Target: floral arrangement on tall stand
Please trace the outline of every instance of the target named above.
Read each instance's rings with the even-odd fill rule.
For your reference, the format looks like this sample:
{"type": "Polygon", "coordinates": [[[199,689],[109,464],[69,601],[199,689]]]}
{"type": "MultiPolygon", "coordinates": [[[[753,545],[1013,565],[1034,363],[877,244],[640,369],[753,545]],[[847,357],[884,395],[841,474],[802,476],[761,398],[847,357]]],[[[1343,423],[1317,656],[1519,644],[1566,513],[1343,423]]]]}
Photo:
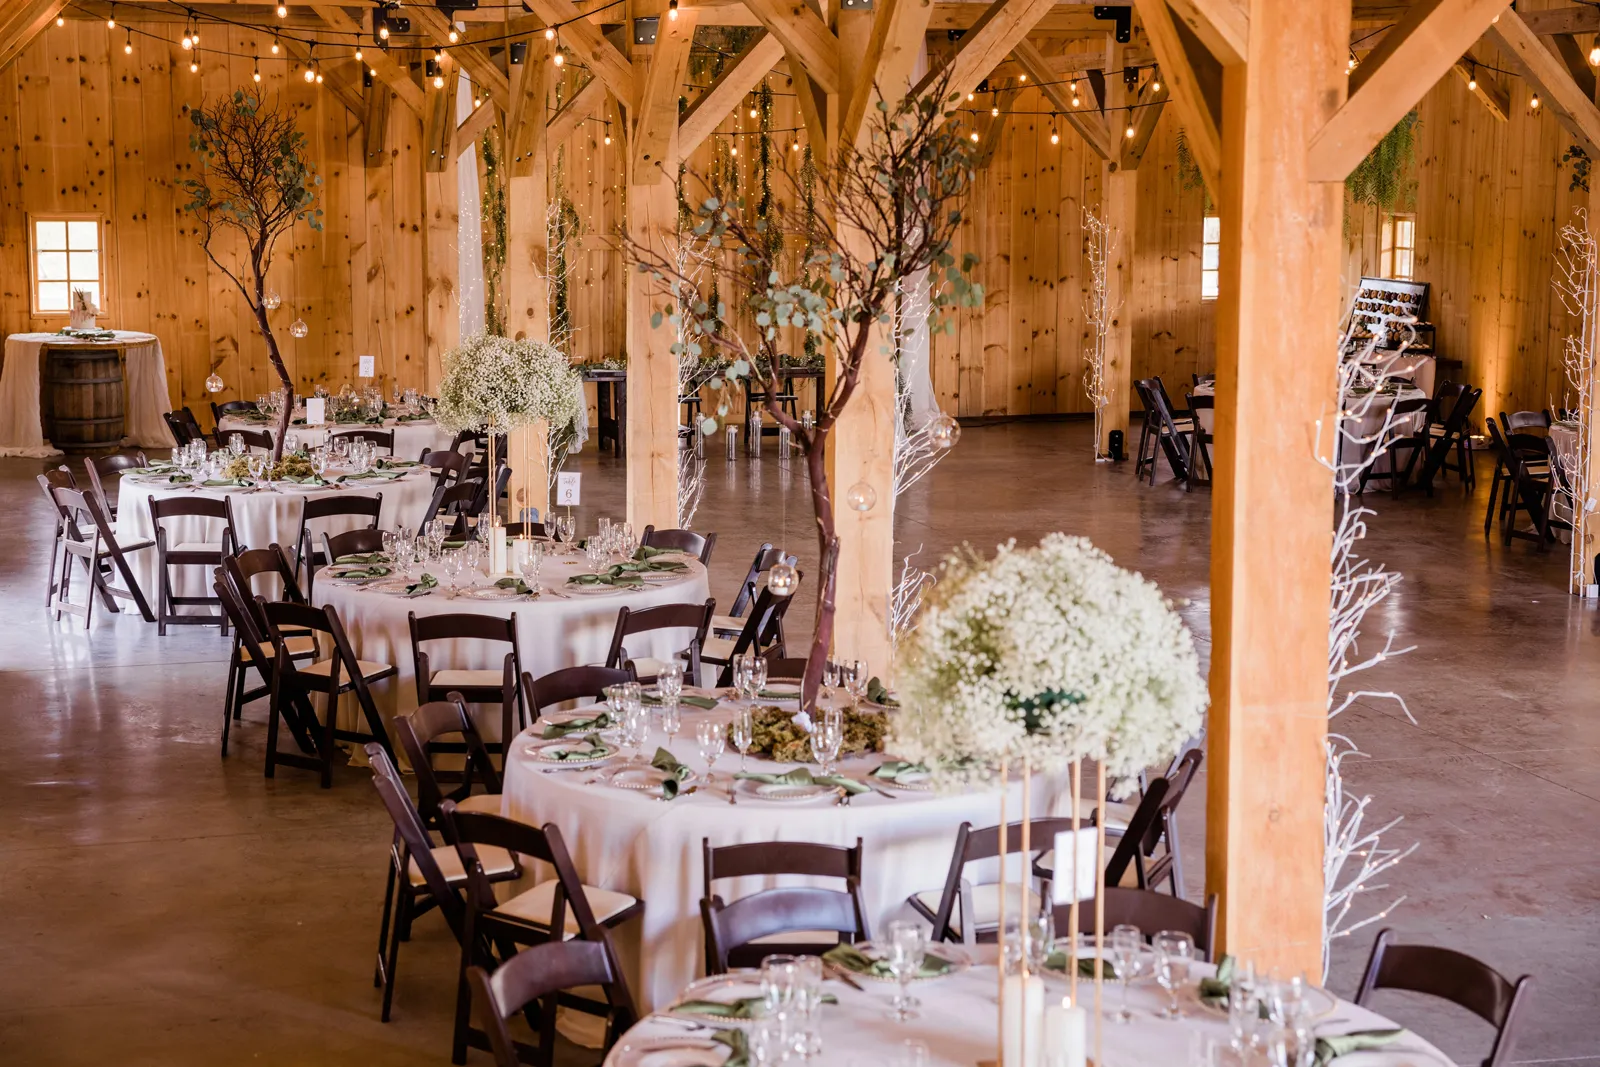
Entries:
{"type": "MultiPolygon", "coordinates": [[[[1036,848],[1030,837],[1032,773],[1070,774],[1073,854],[1056,853],[1057,884],[1070,894],[1067,964],[1072,1004],[1051,1012],[1077,1012],[1079,901],[1088,898],[1078,874],[1078,856],[1093,856],[1096,954],[1093,975],[1097,1035],[1102,982],[1104,824],[1096,818],[1091,849],[1079,850],[1082,762],[1095,762],[1097,798],[1107,796],[1108,776],[1120,789],[1148,767],[1168,761],[1201,730],[1208,696],[1191,635],[1157,586],[1118,565],[1088,540],[1055,532],[1030,549],[1007,542],[989,560],[967,547],[946,559],[905,647],[898,714],[887,746],[903,759],[922,763],[945,789],[998,782],[1001,799],[1000,824],[1007,825],[1007,787],[1014,772],[1022,779],[1020,851],[1025,857],[1036,848]]],[[[1008,975],[1002,951],[1000,1001],[1001,1067],[1022,1067],[1039,1062],[1043,1044],[1057,1020],[1045,1016],[1038,976],[1030,976],[1030,886],[1024,865],[1019,922],[1018,975],[1008,975]]],[[[1008,924],[1005,909],[1009,833],[1001,834],[1001,944],[1008,924]]],[[[1081,1033],[1081,1017],[1069,1029],[1081,1033]]]]}
{"type": "MultiPolygon", "coordinates": [[[[486,433],[489,451],[486,472],[490,489],[489,515],[492,568],[497,574],[506,571],[507,542],[498,515],[496,438],[544,420],[556,437],[556,427],[570,439],[570,430],[583,411],[582,377],[557,347],[540,341],[474,333],[457,348],[445,353],[439,400],[434,415],[439,425],[448,431],[486,433]]],[[[559,463],[558,457],[547,452],[546,463],[559,463]]]]}

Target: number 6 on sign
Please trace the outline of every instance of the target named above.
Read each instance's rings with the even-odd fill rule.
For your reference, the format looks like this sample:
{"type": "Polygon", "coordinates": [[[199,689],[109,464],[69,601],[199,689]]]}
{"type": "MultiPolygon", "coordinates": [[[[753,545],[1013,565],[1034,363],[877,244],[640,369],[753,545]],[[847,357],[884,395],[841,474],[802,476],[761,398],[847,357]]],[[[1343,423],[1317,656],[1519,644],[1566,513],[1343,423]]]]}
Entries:
{"type": "Polygon", "coordinates": [[[562,472],[557,474],[557,498],[555,502],[558,506],[577,506],[580,502],[580,484],[581,474],[574,472],[562,472]]]}

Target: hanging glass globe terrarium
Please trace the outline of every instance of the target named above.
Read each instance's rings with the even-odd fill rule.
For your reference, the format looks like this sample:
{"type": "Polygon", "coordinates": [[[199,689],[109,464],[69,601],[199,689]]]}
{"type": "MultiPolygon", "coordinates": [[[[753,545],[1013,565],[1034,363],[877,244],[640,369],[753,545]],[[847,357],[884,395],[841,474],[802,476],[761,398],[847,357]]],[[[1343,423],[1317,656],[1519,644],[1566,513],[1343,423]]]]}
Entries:
{"type": "Polygon", "coordinates": [[[302,319],[297,317],[289,326],[289,331],[292,337],[297,339],[301,339],[307,336],[309,332],[309,325],[302,319]]]}

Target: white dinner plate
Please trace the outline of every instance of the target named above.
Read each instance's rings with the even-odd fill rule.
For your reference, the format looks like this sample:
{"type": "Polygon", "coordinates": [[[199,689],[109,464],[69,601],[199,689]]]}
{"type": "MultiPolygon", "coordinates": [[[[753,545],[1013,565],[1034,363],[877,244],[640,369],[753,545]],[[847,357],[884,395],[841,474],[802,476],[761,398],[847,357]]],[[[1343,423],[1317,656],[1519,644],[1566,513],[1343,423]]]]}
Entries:
{"type": "MultiPolygon", "coordinates": [[[[746,998],[761,996],[763,991],[759,969],[736,969],[724,974],[706,977],[690,984],[672,1003],[677,1004],[695,1000],[733,1003],[746,998]]],[[[751,1026],[752,1020],[669,1010],[665,1013],[670,1017],[707,1023],[720,1028],[743,1027],[751,1026]]]]}
{"type": "Polygon", "coordinates": [[[732,1052],[728,1046],[705,1039],[682,1036],[626,1040],[618,1046],[612,1059],[615,1067],[720,1067],[732,1052]]]}
{"type": "MultiPolygon", "coordinates": [[[[1147,944],[1142,946],[1136,961],[1136,971],[1130,978],[1130,983],[1138,983],[1153,978],[1155,957],[1154,950],[1147,944]]],[[[1097,954],[1093,933],[1079,933],[1077,956],[1081,959],[1094,959],[1097,954]]],[[[1065,982],[1070,981],[1071,975],[1069,971],[1061,971],[1045,968],[1042,973],[1044,977],[1065,982]]],[[[1086,901],[1079,920],[1082,924],[1092,926],[1094,919],[1092,910],[1086,901]]],[[[1110,946],[1110,931],[1106,930],[1103,957],[1109,961],[1112,957],[1110,946]]],[[[1056,944],[1060,951],[1066,952],[1067,937],[1061,936],[1056,944]]],[[[1119,984],[1121,979],[1107,976],[1104,980],[1109,984],[1119,984]]],[[[1092,981],[1092,978],[1080,977],[1080,981],[1092,981]]]]}
{"type": "Polygon", "coordinates": [[[576,584],[568,582],[564,586],[564,590],[569,593],[590,596],[616,594],[631,588],[636,589],[640,587],[618,586],[599,584],[576,584]]]}
{"type": "MultiPolygon", "coordinates": [[[[665,774],[662,770],[648,765],[635,765],[620,770],[609,776],[606,783],[617,787],[655,797],[662,797],[665,774]]],[[[691,774],[689,778],[680,783],[680,791],[687,788],[697,780],[697,775],[691,774]]]]}
{"type": "Polygon", "coordinates": [[[739,782],[739,788],[742,793],[764,800],[787,802],[806,802],[833,795],[837,787],[818,784],[805,785],[795,784],[764,783],[742,778],[739,782]]]}
{"type": "Polygon", "coordinates": [[[516,599],[522,595],[513,587],[485,586],[475,586],[460,591],[460,596],[467,599],[483,601],[503,601],[516,599]]]}
{"type": "Polygon", "coordinates": [[[581,748],[586,748],[587,744],[582,739],[582,734],[575,737],[557,739],[550,741],[532,740],[529,744],[527,750],[530,756],[537,761],[557,766],[573,767],[596,766],[616,757],[615,749],[599,757],[562,759],[556,758],[556,753],[562,751],[571,751],[581,748]]]}

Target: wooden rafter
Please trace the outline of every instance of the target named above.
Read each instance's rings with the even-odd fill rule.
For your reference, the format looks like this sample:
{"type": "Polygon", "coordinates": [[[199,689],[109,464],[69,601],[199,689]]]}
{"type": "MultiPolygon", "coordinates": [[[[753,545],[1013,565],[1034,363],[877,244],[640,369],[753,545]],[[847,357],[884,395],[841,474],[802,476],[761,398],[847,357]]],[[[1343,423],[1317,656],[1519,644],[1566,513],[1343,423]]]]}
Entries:
{"type": "Polygon", "coordinates": [[[607,91],[604,83],[597,77],[591,77],[557,112],[547,123],[545,135],[549,144],[560,144],[572,136],[580,124],[588,119],[603,105],[607,91]]]}
{"type": "Polygon", "coordinates": [[[453,137],[453,150],[458,157],[468,146],[476,143],[487,131],[499,121],[501,113],[498,105],[491,100],[479,103],[465,120],[456,127],[453,137]]]}
{"type": "Polygon", "coordinates": [[[552,68],[549,58],[549,43],[541,36],[530,40],[522,63],[513,67],[511,87],[511,105],[507,112],[508,153],[512,177],[526,177],[535,174],[537,153],[541,152],[545,143],[547,100],[552,68]]]}
{"type": "Polygon", "coordinates": [[[694,12],[680,12],[679,19],[662,19],[638,89],[639,104],[632,122],[630,146],[630,185],[649,185],[665,180],[676,180],[678,103],[686,77],[696,22],[694,12]]]}
{"type": "Polygon", "coordinates": [[[1208,99],[1207,89],[1191,60],[1180,31],[1165,0],[1139,0],[1138,11],[1147,36],[1156,55],[1164,81],[1176,106],[1179,119],[1184,128],[1191,155],[1213,197],[1220,197],[1222,161],[1222,148],[1219,121],[1208,99]]]}
{"type": "Polygon", "coordinates": [[[1600,8],[1590,4],[1519,13],[1520,17],[1532,32],[1538,35],[1544,35],[1600,32],[1600,8]]]}
{"type": "MultiPolygon", "coordinates": [[[[423,114],[425,106],[425,93],[412,77],[411,71],[380,49],[372,48],[363,50],[363,60],[379,79],[388,85],[403,103],[419,117],[423,114]]],[[[357,34],[363,31],[361,25],[340,7],[333,4],[314,4],[312,9],[330,29],[343,34],[357,34]]]]}
{"type": "MultiPolygon", "coordinates": [[[[1106,34],[1110,28],[1110,22],[1094,18],[1090,5],[1075,3],[1058,3],[1048,10],[1035,25],[1036,31],[1057,36],[1082,37],[1106,34]]],[[[970,30],[982,16],[984,9],[981,4],[969,2],[935,3],[928,27],[930,31],[970,30]]]]}
{"type": "Polygon", "coordinates": [[[721,74],[692,103],[679,124],[679,153],[686,158],[708,138],[717,127],[761,81],[784,55],[783,44],[772,33],[762,33],[747,44],[733,60],[726,64],[721,74]]]}
{"type": "Polygon", "coordinates": [[[1308,161],[1313,181],[1341,182],[1379,142],[1449,70],[1506,7],[1506,0],[1419,0],[1362,64],[1349,75],[1349,98],[1311,140],[1308,161]]]}
{"type": "Polygon", "coordinates": [[[484,46],[468,43],[450,43],[449,37],[452,27],[451,19],[432,4],[411,4],[405,9],[417,29],[429,35],[437,46],[448,47],[448,55],[466,70],[475,87],[486,90],[493,101],[503,109],[509,106],[509,79],[490,57],[484,46]]]}
{"type": "Polygon", "coordinates": [[[1024,39],[1013,48],[1012,55],[1037,85],[1043,95],[1094,152],[1103,160],[1111,159],[1113,141],[1105,117],[1099,111],[1072,106],[1071,97],[1059,83],[1059,74],[1031,41],[1024,39]]]}
{"type": "Polygon", "coordinates": [[[582,13],[570,0],[525,0],[526,5],[548,25],[561,24],[559,39],[563,47],[570,50],[574,59],[590,69],[631,112],[637,103],[633,68],[626,56],[605,37],[601,27],[584,19],[582,13]]]}
{"type": "Polygon", "coordinates": [[[1163,80],[1159,91],[1153,89],[1154,80],[1145,83],[1139,94],[1136,110],[1131,123],[1134,133],[1131,138],[1126,136],[1125,129],[1119,139],[1121,146],[1120,165],[1123,170],[1136,170],[1142,161],[1170,94],[1170,84],[1163,80]]]}
{"type": "Polygon", "coordinates": [[[1596,76],[1577,40],[1570,34],[1557,34],[1544,37],[1547,43],[1562,60],[1576,84],[1590,99],[1594,99],[1596,88],[1596,76]]]}
{"type": "Polygon", "coordinates": [[[24,0],[0,20],[0,67],[4,67],[22,51],[35,37],[38,33],[48,27],[66,6],[66,0],[24,0]]]}
{"type": "Polygon", "coordinates": [[[994,0],[962,38],[954,55],[947,64],[930,70],[911,91],[918,98],[942,85],[947,94],[964,95],[975,90],[979,82],[1022,42],[1052,5],[1052,0],[994,0]]]}
{"type": "Polygon", "coordinates": [[[1546,101],[1566,129],[1584,141],[1586,149],[1592,156],[1600,156],[1600,110],[1590,98],[1584,96],[1559,58],[1544,45],[1517,12],[1507,9],[1489,29],[1489,35],[1499,43],[1516,71],[1545,94],[1546,101]]]}
{"type": "Polygon", "coordinates": [[[746,6],[767,30],[779,39],[788,53],[799,60],[799,69],[829,93],[842,92],[838,40],[818,14],[802,0],[746,0],[746,6]]]}
{"type": "Polygon", "coordinates": [[[1510,109],[1509,93],[1495,81],[1485,78],[1467,62],[1458,61],[1454,68],[1471,95],[1475,98],[1498,120],[1507,121],[1510,109]]]}
{"type": "MultiPolygon", "coordinates": [[[[361,90],[359,68],[355,68],[355,79],[350,78],[352,63],[330,61],[325,51],[318,66],[324,77],[324,83],[347,110],[359,118],[363,117],[367,109],[361,90]]],[[[312,50],[295,38],[286,37],[281,39],[286,51],[296,59],[307,60],[312,59],[312,50]]]]}
{"type": "Polygon", "coordinates": [[[423,170],[429,173],[441,173],[446,170],[454,147],[456,97],[459,81],[456,77],[445,77],[443,88],[429,92],[423,121],[424,129],[424,149],[423,170]]]}
{"type": "Polygon", "coordinates": [[[839,135],[839,143],[859,148],[872,127],[866,120],[868,109],[885,93],[888,100],[898,102],[909,88],[909,80],[933,11],[932,0],[876,0],[872,29],[854,83],[850,88],[839,135]]]}
{"type": "Polygon", "coordinates": [[[1249,21],[1247,0],[1170,0],[1173,17],[1184,24],[1217,60],[1225,67],[1246,62],[1249,21]]]}
{"type": "Polygon", "coordinates": [[[392,102],[396,94],[388,85],[375,79],[372,84],[364,87],[362,93],[365,106],[362,119],[364,166],[368,168],[379,167],[388,162],[387,135],[388,120],[392,102]]]}

